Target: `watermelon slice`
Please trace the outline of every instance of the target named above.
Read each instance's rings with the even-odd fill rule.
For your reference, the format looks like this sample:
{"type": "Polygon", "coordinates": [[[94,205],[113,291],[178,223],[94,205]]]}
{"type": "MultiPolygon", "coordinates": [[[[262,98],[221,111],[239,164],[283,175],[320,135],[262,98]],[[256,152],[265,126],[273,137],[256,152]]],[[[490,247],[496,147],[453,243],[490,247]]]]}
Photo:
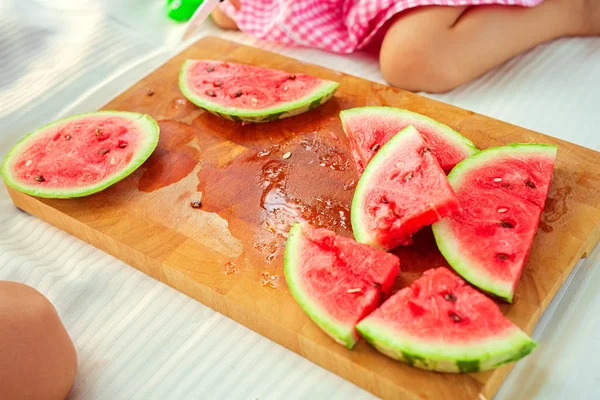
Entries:
{"type": "Polygon", "coordinates": [[[353,198],[351,210],[351,221],[356,240],[388,251],[400,244],[410,244],[412,234],[424,226],[429,225],[458,210],[459,203],[442,169],[417,130],[412,126],[408,126],[386,143],[368,165],[360,178],[353,198]]]}
{"type": "Polygon", "coordinates": [[[498,306],[490,299],[466,284],[463,280],[445,268],[437,268],[426,272],[411,285],[397,292],[381,306],[357,325],[357,329],[366,340],[381,352],[395,359],[403,361],[415,367],[442,372],[474,372],[488,370],[509,362],[515,361],[529,354],[537,345],[531,338],[503,316],[498,306]]]}
{"type": "Polygon", "coordinates": [[[438,247],[450,265],[468,282],[511,303],[516,286],[536,233],[552,177],[557,150],[555,146],[534,144],[516,144],[508,146],[487,149],[459,163],[448,176],[463,210],[433,225],[433,230],[438,247]]]}
{"type": "Polygon", "coordinates": [[[359,338],[355,325],[378,306],[384,297],[388,295],[399,272],[399,259],[395,256],[358,243],[350,239],[337,236],[329,230],[313,228],[306,224],[295,224],[290,231],[286,245],[284,267],[286,280],[293,296],[310,318],[335,341],[351,349],[359,338]]]}
{"type": "Polygon", "coordinates": [[[426,116],[403,109],[388,107],[362,107],[340,111],[343,128],[349,140],[349,145],[359,173],[362,173],[368,163],[383,145],[401,130],[410,125],[414,126],[423,137],[428,146],[436,157],[443,170],[447,173],[459,162],[478,151],[472,142],[448,126],[426,116]]]}
{"type": "Polygon", "coordinates": [[[190,101],[212,113],[227,119],[236,121],[265,122],[286,118],[314,109],[327,101],[338,87],[339,83],[304,74],[292,74],[287,72],[249,65],[209,60],[188,60],[183,63],[179,79],[180,90],[190,101]]]}
{"type": "Polygon", "coordinates": [[[11,149],[5,158],[1,168],[1,173],[7,185],[22,192],[39,197],[60,198],[81,197],[100,191],[122,179],[138,168],[150,155],[156,147],[159,137],[159,127],[153,119],[146,115],[130,112],[103,111],[69,117],[49,124],[27,135],[11,149]]]}

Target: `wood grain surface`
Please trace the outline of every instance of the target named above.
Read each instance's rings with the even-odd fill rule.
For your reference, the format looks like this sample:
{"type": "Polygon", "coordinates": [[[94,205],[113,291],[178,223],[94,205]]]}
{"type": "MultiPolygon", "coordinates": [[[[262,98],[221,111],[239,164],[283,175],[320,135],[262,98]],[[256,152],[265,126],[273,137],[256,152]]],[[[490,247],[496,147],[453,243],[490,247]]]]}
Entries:
{"type": "MultiPolygon", "coordinates": [[[[158,121],[162,132],[158,147],[148,161],[130,177],[102,192],[85,198],[67,200],[34,198],[9,189],[13,202],[20,208],[80,238],[343,377],[384,399],[491,399],[512,366],[508,365],[489,372],[458,375],[426,372],[386,358],[361,341],[351,352],[333,342],[313,324],[291,297],[283,275],[283,250],[290,223],[301,219],[351,237],[349,207],[357,177],[338,115],[341,109],[367,105],[387,105],[401,107],[428,115],[457,129],[481,148],[517,142],[553,143],[559,147],[555,172],[541,224],[512,305],[500,304],[505,316],[530,333],[539,317],[580,257],[586,256],[600,237],[600,153],[423,97],[271,53],[214,38],[204,38],[108,103],[104,108],[147,113],[158,121]],[[183,60],[188,59],[219,59],[312,74],[342,83],[334,98],[319,108],[302,115],[271,123],[245,126],[210,115],[187,101],[178,89],[177,77],[183,60]],[[192,208],[189,202],[202,199],[202,209],[192,208]],[[282,155],[288,151],[293,155],[285,160],[282,155]]],[[[417,233],[414,246],[398,249],[402,271],[396,287],[403,287],[429,268],[447,265],[436,248],[429,228],[417,233]]]]}

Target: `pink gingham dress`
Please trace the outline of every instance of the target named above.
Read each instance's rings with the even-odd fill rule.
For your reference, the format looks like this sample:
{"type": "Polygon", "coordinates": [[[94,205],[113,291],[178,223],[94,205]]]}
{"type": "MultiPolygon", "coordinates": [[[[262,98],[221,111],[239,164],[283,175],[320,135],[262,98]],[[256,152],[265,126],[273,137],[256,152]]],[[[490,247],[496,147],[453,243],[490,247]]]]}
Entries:
{"type": "Polygon", "coordinates": [[[396,14],[408,9],[421,6],[453,6],[500,5],[533,7],[544,0],[240,0],[241,6],[238,11],[227,2],[221,4],[222,11],[235,21],[240,30],[260,39],[286,44],[324,49],[332,52],[346,54],[365,47],[390,18],[396,14]]]}

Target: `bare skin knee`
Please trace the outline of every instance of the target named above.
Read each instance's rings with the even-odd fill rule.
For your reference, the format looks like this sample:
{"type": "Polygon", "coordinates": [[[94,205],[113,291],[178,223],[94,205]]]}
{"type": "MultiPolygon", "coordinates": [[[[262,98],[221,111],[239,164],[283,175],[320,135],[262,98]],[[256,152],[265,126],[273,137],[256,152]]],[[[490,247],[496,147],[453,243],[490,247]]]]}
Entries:
{"type": "Polygon", "coordinates": [[[18,283],[0,281],[0,394],[3,399],[31,399],[58,400],[66,397],[72,385],[77,369],[77,361],[75,349],[54,307],[44,296],[32,288],[18,283]]]}
{"type": "Polygon", "coordinates": [[[454,60],[452,52],[443,45],[450,28],[465,10],[467,7],[435,7],[423,7],[401,14],[391,25],[384,38],[380,53],[380,68],[383,76],[391,85],[413,91],[444,92],[452,89],[462,83],[460,72],[454,60]]]}
{"type": "Polygon", "coordinates": [[[380,53],[380,69],[384,78],[390,85],[411,91],[422,91],[434,93],[444,92],[452,89],[458,85],[458,79],[451,64],[451,60],[442,60],[436,57],[433,49],[425,43],[419,43],[414,41],[382,46],[380,53]]]}

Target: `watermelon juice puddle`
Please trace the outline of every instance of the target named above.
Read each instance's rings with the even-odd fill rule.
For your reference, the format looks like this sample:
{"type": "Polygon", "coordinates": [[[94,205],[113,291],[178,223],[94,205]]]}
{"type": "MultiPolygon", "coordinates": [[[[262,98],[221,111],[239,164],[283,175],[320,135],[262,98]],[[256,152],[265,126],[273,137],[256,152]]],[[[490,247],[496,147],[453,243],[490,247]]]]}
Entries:
{"type": "MultiPolygon", "coordinates": [[[[290,227],[294,222],[301,221],[309,222],[312,226],[325,227],[338,227],[345,230],[349,230],[349,206],[330,198],[315,196],[313,202],[304,201],[289,193],[288,186],[288,175],[293,154],[286,158],[291,161],[273,159],[268,160],[261,169],[259,177],[259,185],[262,189],[260,201],[260,207],[267,212],[268,216],[266,223],[268,230],[275,234],[281,234],[286,237],[290,227]]],[[[344,162],[339,162],[341,151],[329,148],[326,153],[328,155],[335,154],[337,159],[326,163],[322,162],[324,156],[319,156],[319,165],[328,167],[334,170],[343,170],[344,162]]],[[[308,140],[304,138],[301,143],[306,151],[312,150],[312,146],[304,147],[308,140]]],[[[254,159],[265,157],[264,152],[259,152],[254,159]]],[[[300,156],[296,150],[296,159],[300,156]]],[[[350,165],[346,157],[345,164],[350,165]]]]}
{"type": "Polygon", "coordinates": [[[352,182],[355,177],[350,158],[344,147],[345,138],[337,121],[337,116],[322,116],[318,109],[301,116],[268,123],[243,126],[206,113],[202,114],[192,122],[200,143],[202,168],[198,171],[199,183],[197,189],[203,192],[203,209],[216,212],[228,221],[233,234],[248,243],[261,264],[280,266],[276,259],[281,259],[288,231],[294,222],[305,221],[315,226],[324,226],[350,237],[349,210],[352,182]],[[310,116],[311,123],[305,123],[310,116]]]}
{"type": "MultiPolygon", "coordinates": [[[[287,237],[287,233],[294,222],[304,221],[309,223],[313,226],[349,230],[349,206],[338,200],[325,196],[316,195],[309,201],[303,200],[297,196],[288,175],[293,167],[300,168],[305,164],[309,165],[317,163],[320,167],[324,167],[336,171],[346,171],[350,165],[348,155],[336,148],[324,144],[314,137],[302,139],[294,152],[284,152],[280,160],[273,158],[267,161],[260,170],[259,183],[262,189],[260,207],[267,212],[266,226],[273,234],[280,234],[287,237]]],[[[269,150],[257,153],[255,160],[262,158],[273,151],[269,150]]]]}
{"type": "Polygon", "coordinates": [[[547,233],[552,232],[553,228],[550,224],[558,222],[564,215],[568,213],[567,198],[571,196],[572,190],[572,186],[564,186],[556,188],[551,185],[550,190],[546,199],[539,226],[541,230],[547,233]]]}

